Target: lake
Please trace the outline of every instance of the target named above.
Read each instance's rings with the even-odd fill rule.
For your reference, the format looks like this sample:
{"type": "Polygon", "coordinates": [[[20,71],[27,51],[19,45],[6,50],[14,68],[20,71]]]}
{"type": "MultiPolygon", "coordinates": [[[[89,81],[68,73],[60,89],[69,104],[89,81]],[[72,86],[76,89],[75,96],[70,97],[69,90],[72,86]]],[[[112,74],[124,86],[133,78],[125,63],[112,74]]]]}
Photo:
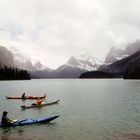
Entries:
{"type": "Polygon", "coordinates": [[[84,79],[34,79],[27,81],[0,81],[0,115],[5,110],[9,112],[8,117],[12,119],[21,119],[43,117],[53,115],[60,115],[60,117],[48,124],[37,124],[25,126],[20,126],[8,128],[0,129],[0,140],[44,140],[86,140],[136,140],[140,139],[140,81],[138,80],[109,79],[90,79],[92,80],[84,79]],[[44,95],[45,92],[47,96],[46,101],[52,101],[60,99],[59,104],[43,107],[39,109],[38,108],[23,110],[21,110],[20,105],[29,105],[36,101],[32,100],[28,100],[24,101],[20,100],[8,100],[4,97],[7,95],[12,96],[20,96],[24,91],[28,95],[44,95]]]}

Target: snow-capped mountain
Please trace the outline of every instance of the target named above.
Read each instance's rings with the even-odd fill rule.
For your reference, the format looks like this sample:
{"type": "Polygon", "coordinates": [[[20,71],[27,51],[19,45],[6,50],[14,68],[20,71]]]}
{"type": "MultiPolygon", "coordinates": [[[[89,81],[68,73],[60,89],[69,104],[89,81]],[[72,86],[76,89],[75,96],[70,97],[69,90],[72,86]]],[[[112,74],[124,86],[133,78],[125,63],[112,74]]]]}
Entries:
{"type": "Polygon", "coordinates": [[[70,59],[64,64],[60,66],[54,71],[53,72],[53,76],[51,77],[60,78],[77,78],[84,72],[88,71],[92,71],[97,70],[100,65],[104,63],[103,62],[95,57],[90,56],[89,54],[84,54],[86,55],[82,55],[78,57],[73,57],[75,56],[70,57],[70,59]]]}
{"type": "Polygon", "coordinates": [[[90,56],[89,54],[84,54],[86,55],[82,55],[78,57],[73,57],[75,56],[70,57],[70,59],[64,64],[60,66],[55,70],[46,70],[31,72],[33,76],[40,77],[41,75],[41,78],[77,78],[84,72],[88,71],[92,71],[97,70],[100,65],[104,63],[103,62],[95,57],[90,56]]]}
{"type": "Polygon", "coordinates": [[[126,69],[127,71],[130,67],[132,70],[130,71],[133,71],[134,70],[136,66],[140,66],[139,63],[140,65],[140,50],[137,51],[131,55],[123,59],[117,61],[111,64],[106,66],[106,67],[103,68],[103,67],[99,69],[100,71],[112,73],[122,73],[122,74],[126,72],[126,69]]]}
{"type": "Polygon", "coordinates": [[[34,63],[30,60],[32,59],[26,56],[22,53],[16,48],[12,46],[11,48],[10,46],[10,51],[11,51],[14,57],[14,64],[17,68],[24,69],[30,71],[41,70],[43,70],[48,69],[39,61],[38,61],[34,63]]]}
{"type": "Polygon", "coordinates": [[[117,61],[125,58],[129,56],[139,50],[140,50],[140,40],[136,40],[135,42],[129,44],[123,49],[115,47],[112,47],[108,53],[105,59],[105,63],[108,64],[108,65],[113,63],[117,61]]]}
{"type": "Polygon", "coordinates": [[[78,57],[76,57],[72,56],[64,65],[61,65],[58,69],[60,70],[61,68],[61,70],[67,67],[76,68],[87,71],[90,71],[97,70],[102,63],[103,65],[103,62],[95,57],[90,56],[89,54],[84,54],[86,55],[82,55],[78,57]]]}

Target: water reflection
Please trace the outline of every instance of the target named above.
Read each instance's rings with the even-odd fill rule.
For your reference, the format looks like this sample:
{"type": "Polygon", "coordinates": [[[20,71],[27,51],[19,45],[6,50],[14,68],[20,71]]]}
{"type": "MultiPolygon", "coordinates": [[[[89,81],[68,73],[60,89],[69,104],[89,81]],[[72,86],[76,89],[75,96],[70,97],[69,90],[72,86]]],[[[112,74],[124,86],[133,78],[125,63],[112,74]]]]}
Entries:
{"type": "Polygon", "coordinates": [[[0,138],[0,140],[39,140],[37,139],[42,140],[43,140],[45,139],[40,137],[42,137],[42,134],[38,134],[38,129],[35,128],[42,128],[40,129],[45,131],[46,132],[42,132],[46,135],[48,135],[44,133],[47,133],[46,130],[48,131],[50,129],[48,128],[53,129],[55,128],[57,123],[55,122],[50,122],[48,123],[32,124],[33,125],[23,126],[10,127],[8,128],[9,127],[3,128],[1,129],[0,138]]]}
{"type": "Polygon", "coordinates": [[[22,129],[17,129],[13,127],[9,127],[11,128],[3,128],[2,131],[1,140],[16,140],[20,139],[21,140],[25,140],[22,138],[24,130],[22,129]]]}
{"type": "Polygon", "coordinates": [[[139,131],[135,131],[133,132],[129,132],[123,133],[123,132],[117,135],[116,138],[118,140],[140,140],[140,132],[139,131]]]}

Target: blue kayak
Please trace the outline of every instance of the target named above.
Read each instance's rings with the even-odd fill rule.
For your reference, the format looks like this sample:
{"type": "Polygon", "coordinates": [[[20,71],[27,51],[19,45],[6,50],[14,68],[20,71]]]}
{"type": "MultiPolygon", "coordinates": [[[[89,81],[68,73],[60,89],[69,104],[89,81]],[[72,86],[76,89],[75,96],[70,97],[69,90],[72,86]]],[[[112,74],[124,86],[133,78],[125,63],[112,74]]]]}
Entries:
{"type": "Polygon", "coordinates": [[[46,123],[51,121],[59,117],[59,115],[55,115],[53,116],[41,118],[25,119],[26,120],[18,120],[14,123],[9,125],[4,125],[0,123],[0,127],[9,126],[20,126],[33,124],[40,123],[46,123]]]}

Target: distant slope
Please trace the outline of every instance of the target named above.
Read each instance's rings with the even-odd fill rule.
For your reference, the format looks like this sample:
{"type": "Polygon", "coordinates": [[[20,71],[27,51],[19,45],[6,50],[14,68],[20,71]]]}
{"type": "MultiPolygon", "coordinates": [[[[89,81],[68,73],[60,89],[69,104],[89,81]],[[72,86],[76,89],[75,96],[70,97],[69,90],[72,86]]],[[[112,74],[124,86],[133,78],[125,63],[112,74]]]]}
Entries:
{"type": "Polygon", "coordinates": [[[123,59],[126,55],[124,52],[124,50],[119,48],[113,47],[112,47],[108,53],[105,59],[105,63],[108,64],[110,64],[115,62],[121,59],[123,59]]]}
{"type": "Polygon", "coordinates": [[[107,64],[111,64],[126,57],[131,55],[137,51],[140,50],[140,40],[136,40],[135,42],[129,44],[124,48],[126,49],[121,49],[116,47],[112,47],[108,53],[105,59],[105,63],[107,64]]]}
{"type": "Polygon", "coordinates": [[[105,65],[99,68],[98,71],[84,73],[79,77],[82,78],[104,78],[108,77],[109,78],[124,77],[126,79],[139,79],[140,77],[140,50],[138,50],[138,51],[131,55],[125,58],[115,62],[113,64],[107,65],[105,67],[105,65]]]}
{"type": "Polygon", "coordinates": [[[131,65],[135,64],[139,64],[140,62],[140,50],[138,50],[138,51],[131,55],[121,60],[117,61],[110,65],[106,65],[108,66],[102,68],[102,67],[98,69],[101,71],[113,73],[124,73],[131,65]]]}

